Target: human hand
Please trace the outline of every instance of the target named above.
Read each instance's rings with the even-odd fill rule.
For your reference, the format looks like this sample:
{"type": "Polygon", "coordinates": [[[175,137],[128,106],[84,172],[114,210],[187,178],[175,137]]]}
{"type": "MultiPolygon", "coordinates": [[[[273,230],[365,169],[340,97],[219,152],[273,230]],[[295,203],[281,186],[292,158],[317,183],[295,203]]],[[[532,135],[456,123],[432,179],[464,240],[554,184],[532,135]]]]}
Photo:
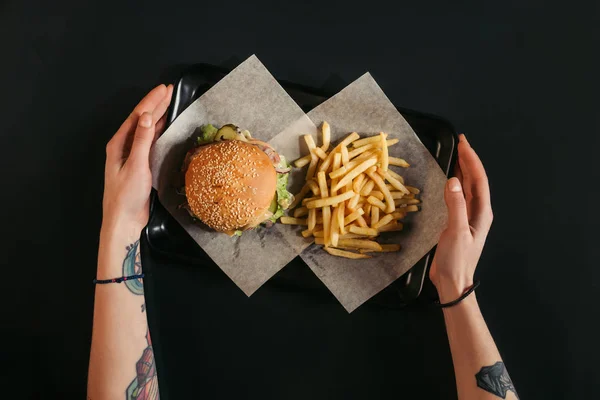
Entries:
{"type": "Polygon", "coordinates": [[[124,232],[129,236],[139,236],[139,232],[147,223],[149,216],[149,200],[152,184],[152,177],[149,164],[149,157],[151,146],[164,129],[165,123],[164,117],[170,103],[173,86],[160,85],[152,90],[144,97],[125,121],[107,145],[106,150],[105,183],[103,205],[103,230],[124,232]]]}
{"type": "Polygon", "coordinates": [[[473,276],[493,219],[488,180],[482,163],[464,135],[460,135],[458,147],[458,161],[456,169],[456,176],[448,180],[445,191],[445,199],[448,210],[448,225],[445,231],[441,234],[434,259],[431,266],[429,276],[437,289],[441,303],[449,302],[459,297],[468,288],[473,284],[473,276]]]}

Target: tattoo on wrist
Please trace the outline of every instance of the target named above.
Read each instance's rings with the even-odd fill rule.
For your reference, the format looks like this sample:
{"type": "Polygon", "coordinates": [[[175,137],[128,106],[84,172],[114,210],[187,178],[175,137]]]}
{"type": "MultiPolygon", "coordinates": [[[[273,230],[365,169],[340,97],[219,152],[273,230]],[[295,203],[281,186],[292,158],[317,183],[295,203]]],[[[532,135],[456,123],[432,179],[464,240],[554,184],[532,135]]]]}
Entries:
{"type": "Polygon", "coordinates": [[[507,391],[512,391],[518,399],[517,393],[512,382],[503,362],[500,361],[490,366],[485,366],[475,375],[477,384],[478,387],[501,398],[505,399],[507,391]]]}
{"type": "MultiPolygon", "coordinates": [[[[142,272],[141,256],[140,251],[140,244],[138,239],[136,242],[126,247],[127,253],[123,262],[123,275],[126,276],[141,274],[142,272]]],[[[125,281],[125,284],[131,292],[137,295],[143,295],[144,291],[142,278],[138,279],[134,279],[125,281]]]]}

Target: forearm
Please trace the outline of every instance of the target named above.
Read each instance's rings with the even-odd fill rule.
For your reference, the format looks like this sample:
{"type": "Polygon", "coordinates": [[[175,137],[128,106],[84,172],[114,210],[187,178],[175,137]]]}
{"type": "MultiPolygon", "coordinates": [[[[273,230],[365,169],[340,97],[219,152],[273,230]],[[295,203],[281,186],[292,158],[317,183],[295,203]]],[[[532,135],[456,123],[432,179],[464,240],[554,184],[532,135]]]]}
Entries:
{"type": "MultiPolygon", "coordinates": [[[[458,397],[460,399],[496,399],[500,398],[513,399],[518,398],[508,375],[496,346],[480,311],[475,294],[474,292],[457,305],[444,309],[444,315],[456,377],[458,397]]],[[[449,301],[441,295],[442,302],[449,301]]]]}
{"type": "MultiPolygon", "coordinates": [[[[147,397],[153,399],[158,398],[158,390],[153,359],[153,355],[146,317],[142,281],[137,279],[120,283],[100,284],[96,286],[92,342],[88,383],[88,397],[94,400],[122,398],[136,398],[126,394],[137,390],[155,392],[155,397],[147,397]],[[146,368],[142,371],[136,368],[137,363],[142,360],[146,368]]],[[[129,231],[112,227],[103,227],[101,234],[97,278],[108,279],[140,273],[141,266],[139,254],[139,230],[129,231]]]]}

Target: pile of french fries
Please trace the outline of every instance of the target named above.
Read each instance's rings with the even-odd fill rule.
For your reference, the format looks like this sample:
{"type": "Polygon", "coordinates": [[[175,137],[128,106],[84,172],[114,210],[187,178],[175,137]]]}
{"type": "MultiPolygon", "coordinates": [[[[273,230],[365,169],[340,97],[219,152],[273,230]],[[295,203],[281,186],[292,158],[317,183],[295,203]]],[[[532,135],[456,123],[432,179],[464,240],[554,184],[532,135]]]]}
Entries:
{"type": "Polygon", "coordinates": [[[400,244],[380,244],[375,240],[382,232],[399,231],[403,229],[402,219],[410,212],[418,211],[420,200],[415,197],[421,192],[415,187],[405,186],[403,177],[389,167],[394,166],[408,168],[409,164],[403,159],[389,156],[388,148],[398,143],[398,139],[388,139],[385,133],[361,139],[355,131],[330,150],[331,141],[330,126],[326,121],[322,126],[322,144],[319,148],[311,135],[304,135],[310,154],[295,161],[294,166],[300,168],[308,165],[305,184],[294,200],[289,209],[293,210],[293,217],[285,216],[280,219],[280,223],[307,226],[302,232],[303,237],[313,237],[316,244],[323,245],[325,250],[331,255],[353,259],[371,258],[368,253],[400,251],[400,244]]]}

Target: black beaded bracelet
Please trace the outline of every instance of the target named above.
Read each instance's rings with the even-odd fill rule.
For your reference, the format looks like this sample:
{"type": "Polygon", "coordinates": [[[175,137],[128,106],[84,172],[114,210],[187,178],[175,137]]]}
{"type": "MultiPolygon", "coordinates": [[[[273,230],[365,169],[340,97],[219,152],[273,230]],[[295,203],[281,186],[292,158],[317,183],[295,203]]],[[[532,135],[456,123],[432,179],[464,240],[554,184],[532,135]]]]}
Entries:
{"type": "Polygon", "coordinates": [[[121,277],[117,278],[107,279],[102,280],[94,279],[93,282],[95,284],[103,284],[116,283],[120,283],[124,281],[135,279],[139,279],[144,277],[144,276],[143,272],[142,274],[126,276],[121,277]]]}
{"type": "Polygon", "coordinates": [[[438,300],[435,304],[437,307],[444,308],[451,307],[459,303],[467,297],[480,285],[480,281],[476,281],[467,291],[458,298],[457,299],[450,302],[441,304],[440,304],[438,300]]]}

